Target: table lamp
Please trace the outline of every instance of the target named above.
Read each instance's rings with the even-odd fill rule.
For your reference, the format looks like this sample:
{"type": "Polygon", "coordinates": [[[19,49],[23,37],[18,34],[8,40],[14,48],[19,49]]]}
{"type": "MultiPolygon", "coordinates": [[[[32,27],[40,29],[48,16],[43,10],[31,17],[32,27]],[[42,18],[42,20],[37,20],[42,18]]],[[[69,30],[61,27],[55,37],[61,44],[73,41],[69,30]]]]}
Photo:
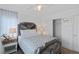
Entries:
{"type": "Polygon", "coordinates": [[[11,37],[14,38],[15,38],[16,31],[16,27],[12,27],[14,28],[10,28],[11,37]]]}

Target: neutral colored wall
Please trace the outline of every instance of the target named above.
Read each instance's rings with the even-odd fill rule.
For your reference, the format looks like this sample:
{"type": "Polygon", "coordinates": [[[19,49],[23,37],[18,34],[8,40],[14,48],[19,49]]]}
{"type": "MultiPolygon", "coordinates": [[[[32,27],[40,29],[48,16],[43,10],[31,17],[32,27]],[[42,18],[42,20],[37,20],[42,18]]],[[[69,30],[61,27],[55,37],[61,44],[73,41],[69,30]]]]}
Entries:
{"type": "Polygon", "coordinates": [[[79,14],[78,9],[79,11],[79,5],[72,5],[74,4],[70,5],[54,5],[52,4],[48,5],[44,5],[44,7],[43,11],[39,13],[36,11],[34,9],[36,5],[31,5],[25,4],[27,5],[0,5],[0,8],[14,11],[18,12],[18,16],[19,22],[26,21],[32,21],[36,23],[40,23],[38,24],[42,23],[45,27],[47,32],[51,35],[52,35],[52,29],[53,31],[52,26],[52,20],[57,18],[61,18],[68,17],[79,14]]]}
{"type": "Polygon", "coordinates": [[[76,16],[74,15],[79,15],[79,12],[78,11],[79,9],[72,9],[74,10],[70,9],[72,10],[69,10],[61,12],[55,14],[51,13],[50,15],[47,14],[48,17],[43,16],[39,15],[40,16],[35,15],[38,17],[34,17],[29,15],[26,15],[22,14],[24,15],[20,14],[19,15],[20,22],[27,21],[25,22],[29,21],[33,22],[32,21],[36,23],[37,25],[37,23],[41,24],[41,23],[45,26],[46,32],[48,32],[49,35],[52,35],[53,32],[51,31],[53,31],[52,22],[53,19],[57,19],[61,18],[62,19],[67,17],[76,16]]]}

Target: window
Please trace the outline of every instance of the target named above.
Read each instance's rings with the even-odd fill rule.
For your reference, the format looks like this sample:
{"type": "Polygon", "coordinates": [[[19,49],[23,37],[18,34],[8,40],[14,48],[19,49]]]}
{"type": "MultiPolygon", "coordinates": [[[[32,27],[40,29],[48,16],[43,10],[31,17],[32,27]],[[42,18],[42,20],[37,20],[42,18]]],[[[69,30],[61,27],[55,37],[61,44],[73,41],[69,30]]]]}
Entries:
{"type": "Polygon", "coordinates": [[[9,34],[10,30],[10,28],[15,27],[17,28],[17,13],[15,12],[6,10],[0,9],[0,35],[7,34],[9,34]]]}

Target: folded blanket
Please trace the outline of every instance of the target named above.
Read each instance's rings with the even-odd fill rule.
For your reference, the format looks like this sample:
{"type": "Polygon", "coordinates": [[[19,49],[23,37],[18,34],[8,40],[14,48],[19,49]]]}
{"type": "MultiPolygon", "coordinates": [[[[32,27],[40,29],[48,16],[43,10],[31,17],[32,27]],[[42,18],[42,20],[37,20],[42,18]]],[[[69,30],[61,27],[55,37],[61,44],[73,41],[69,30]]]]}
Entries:
{"type": "Polygon", "coordinates": [[[39,51],[38,49],[39,54],[57,54],[61,53],[61,42],[57,39],[53,39],[55,40],[50,41],[45,44],[45,47],[40,47],[39,51]]]}

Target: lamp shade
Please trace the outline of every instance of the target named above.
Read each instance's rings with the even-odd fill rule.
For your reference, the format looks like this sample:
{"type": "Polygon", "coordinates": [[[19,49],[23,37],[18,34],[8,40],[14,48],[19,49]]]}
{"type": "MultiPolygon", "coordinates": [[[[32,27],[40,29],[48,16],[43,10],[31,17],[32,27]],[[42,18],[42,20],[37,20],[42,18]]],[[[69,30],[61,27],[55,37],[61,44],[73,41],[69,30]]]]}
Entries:
{"type": "Polygon", "coordinates": [[[14,27],[15,28],[10,28],[10,33],[16,33],[16,28],[14,27]]]}

